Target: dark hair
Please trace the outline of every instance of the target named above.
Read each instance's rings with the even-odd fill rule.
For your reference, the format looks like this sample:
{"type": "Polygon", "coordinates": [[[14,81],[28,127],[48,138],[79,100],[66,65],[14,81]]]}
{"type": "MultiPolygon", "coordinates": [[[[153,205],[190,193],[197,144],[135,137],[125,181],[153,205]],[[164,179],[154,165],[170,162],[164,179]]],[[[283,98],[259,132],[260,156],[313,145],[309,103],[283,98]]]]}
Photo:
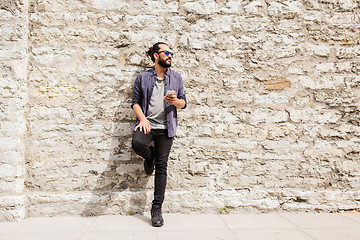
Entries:
{"type": "Polygon", "coordinates": [[[146,53],[149,57],[150,56],[152,61],[155,62],[154,53],[157,53],[160,49],[159,45],[162,44],[169,45],[163,42],[158,42],[156,43],[151,47],[149,49],[146,53]]]}

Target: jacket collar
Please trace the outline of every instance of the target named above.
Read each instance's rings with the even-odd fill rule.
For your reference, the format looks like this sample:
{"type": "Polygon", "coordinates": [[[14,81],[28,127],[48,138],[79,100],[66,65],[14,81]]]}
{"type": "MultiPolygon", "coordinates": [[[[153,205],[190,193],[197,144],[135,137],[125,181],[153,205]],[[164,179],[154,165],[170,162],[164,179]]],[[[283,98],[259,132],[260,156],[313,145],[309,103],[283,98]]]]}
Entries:
{"type": "MultiPolygon", "coordinates": [[[[152,74],[153,75],[157,75],[157,74],[154,69],[154,68],[153,66],[150,70],[152,74]]],[[[169,76],[171,71],[169,68],[168,68],[164,74],[167,76],[169,76]]]]}

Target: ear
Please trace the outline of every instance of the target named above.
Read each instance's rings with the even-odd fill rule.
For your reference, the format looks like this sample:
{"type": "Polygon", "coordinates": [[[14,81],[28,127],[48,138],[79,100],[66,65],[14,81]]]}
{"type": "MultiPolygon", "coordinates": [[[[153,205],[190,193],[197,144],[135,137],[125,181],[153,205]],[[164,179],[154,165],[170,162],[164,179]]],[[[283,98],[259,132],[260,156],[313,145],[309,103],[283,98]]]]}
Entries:
{"type": "Polygon", "coordinates": [[[158,53],[154,53],[154,58],[155,60],[159,58],[159,54],[158,53]]]}

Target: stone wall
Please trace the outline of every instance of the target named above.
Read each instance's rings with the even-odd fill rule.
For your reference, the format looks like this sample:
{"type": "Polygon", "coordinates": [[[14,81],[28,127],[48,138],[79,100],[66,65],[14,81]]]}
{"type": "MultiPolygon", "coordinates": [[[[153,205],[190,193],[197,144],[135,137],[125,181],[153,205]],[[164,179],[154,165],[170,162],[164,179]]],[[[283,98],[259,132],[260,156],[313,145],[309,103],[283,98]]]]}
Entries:
{"type": "Polygon", "coordinates": [[[182,74],[187,92],[188,108],[179,112],[180,127],[170,156],[167,193],[164,208],[164,212],[216,212],[224,208],[233,211],[332,211],[360,209],[360,162],[359,151],[360,129],[360,46],[360,0],[249,1],[217,0],[142,1],[104,0],[7,0],[1,5],[1,57],[6,60],[1,63],[1,156],[0,203],[1,219],[18,219],[26,217],[78,214],[84,215],[141,213],[149,210],[153,189],[153,176],[147,177],[143,171],[142,160],[132,152],[130,144],[134,115],[130,107],[133,83],[137,74],[149,67],[151,63],[145,56],[146,49],[158,41],[167,41],[175,52],[173,69],[182,74]]]}
{"type": "Polygon", "coordinates": [[[0,105],[0,220],[18,220],[24,218],[25,214],[25,205],[24,186],[25,164],[26,120],[25,117],[28,99],[27,88],[28,42],[28,4],[24,1],[20,1],[2,0],[0,4],[0,105]]]}

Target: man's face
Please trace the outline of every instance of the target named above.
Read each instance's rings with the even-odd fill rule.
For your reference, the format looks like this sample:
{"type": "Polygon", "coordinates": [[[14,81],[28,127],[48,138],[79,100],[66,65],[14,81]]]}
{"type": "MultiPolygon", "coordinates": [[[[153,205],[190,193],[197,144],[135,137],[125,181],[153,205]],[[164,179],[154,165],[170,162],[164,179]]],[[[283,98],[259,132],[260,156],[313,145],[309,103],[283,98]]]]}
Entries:
{"type": "Polygon", "coordinates": [[[164,44],[160,44],[162,45],[159,45],[160,49],[158,55],[159,56],[158,60],[158,64],[163,67],[166,68],[172,67],[171,66],[172,56],[171,54],[167,55],[165,54],[167,53],[163,51],[171,52],[170,47],[164,44]]]}

